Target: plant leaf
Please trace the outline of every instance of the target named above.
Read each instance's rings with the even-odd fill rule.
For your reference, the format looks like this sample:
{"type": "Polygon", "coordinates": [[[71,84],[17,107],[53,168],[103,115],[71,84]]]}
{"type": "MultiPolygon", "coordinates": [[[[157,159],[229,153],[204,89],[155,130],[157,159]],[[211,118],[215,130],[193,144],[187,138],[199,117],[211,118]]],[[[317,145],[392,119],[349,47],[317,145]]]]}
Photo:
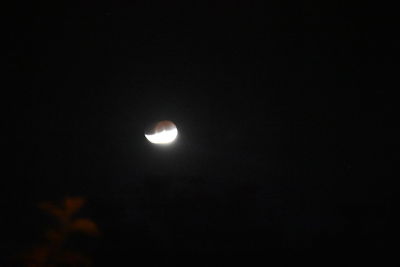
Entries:
{"type": "Polygon", "coordinates": [[[91,259],[81,254],[76,252],[68,251],[64,250],[64,251],[60,253],[56,259],[56,260],[60,265],[65,266],[63,265],[70,266],[92,266],[92,262],[91,259]]]}
{"type": "Polygon", "coordinates": [[[61,209],[50,202],[41,202],[43,203],[39,203],[38,206],[39,208],[56,217],[61,220],[63,220],[64,219],[66,214],[65,214],[64,210],[61,209]]]}
{"type": "Polygon", "coordinates": [[[67,214],[70,215],[74,214],[77,211],[84,205],[85,201],[85,199],[80,197],[68,197],[66,198],[65,199],[65,209],[67,214]]]}
{"type": "Polygon", "coordinates": [[[55,229],[52,229],[48,230],[45,234],[46,239],[53,242],[60,242],[63,238],[63,236],[61,232],[59,231],[53,230],[55,229]]]}
{"type": "Polygon", "coordinates": [[[44,266],[43,264],[46,262],[49,256],[50,252],[49,248],[44,246],[39,246],[35,247],[29,252],[22,256],[24,263],[28,265],[26,266],[44,266]]]}
{"type": "Polygon", "coordinates": [[[77,219],[73,221],[71,225],[71,230],[74,231],[79,231],[85,233],[89,235],[95,236],[99,234],[99,231],[97,226],[92,220],[88,219],[77,219]]]}

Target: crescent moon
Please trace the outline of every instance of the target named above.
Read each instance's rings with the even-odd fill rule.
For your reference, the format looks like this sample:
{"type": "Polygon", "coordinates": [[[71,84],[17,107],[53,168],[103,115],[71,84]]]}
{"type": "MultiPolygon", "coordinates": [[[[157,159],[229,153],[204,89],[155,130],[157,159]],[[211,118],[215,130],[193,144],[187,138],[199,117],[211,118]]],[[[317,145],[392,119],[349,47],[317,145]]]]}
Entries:
{"type": "Polygon", "coordinates": [[[178,135],[178,131],[175,125],[171,122],[167,121],[162,121],[164,122],[159,122],[154,129],[154,133],[150,134],[144,134],[147,139],[147,140],[154,144],[169,144],[173,142],[177,137],[178,135]]]}

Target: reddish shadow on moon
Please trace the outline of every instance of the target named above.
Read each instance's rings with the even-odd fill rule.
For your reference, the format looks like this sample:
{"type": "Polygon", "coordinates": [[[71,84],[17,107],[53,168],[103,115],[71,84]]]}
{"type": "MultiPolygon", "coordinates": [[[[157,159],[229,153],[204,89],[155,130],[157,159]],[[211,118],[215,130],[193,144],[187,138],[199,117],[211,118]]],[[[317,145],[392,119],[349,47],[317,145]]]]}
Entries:
{"type": "Polygon", "coordinates": [[[145,131],[145,136],[147,140],[154,144],[169,144],[173,142],[174,142],[178,135],[178,131],[176,125],[171,121],[167,120],[163,120],[152,124],[145,131]]]}

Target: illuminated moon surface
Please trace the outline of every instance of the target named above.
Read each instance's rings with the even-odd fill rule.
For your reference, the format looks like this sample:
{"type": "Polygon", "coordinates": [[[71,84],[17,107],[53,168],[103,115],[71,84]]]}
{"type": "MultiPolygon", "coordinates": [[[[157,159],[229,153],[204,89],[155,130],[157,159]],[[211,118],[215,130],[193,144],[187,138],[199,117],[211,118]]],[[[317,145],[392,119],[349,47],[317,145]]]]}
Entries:
{"type": "Polygon", "coordinates": [[[145,136],[148,140],[149,141],[154,144],[169,144],[173,142],[177,137],[178,135],[178,131],[175,124],[173,122],[169,121],[161,121],[159,122],[158,122],[145,133],[145,136]]]}

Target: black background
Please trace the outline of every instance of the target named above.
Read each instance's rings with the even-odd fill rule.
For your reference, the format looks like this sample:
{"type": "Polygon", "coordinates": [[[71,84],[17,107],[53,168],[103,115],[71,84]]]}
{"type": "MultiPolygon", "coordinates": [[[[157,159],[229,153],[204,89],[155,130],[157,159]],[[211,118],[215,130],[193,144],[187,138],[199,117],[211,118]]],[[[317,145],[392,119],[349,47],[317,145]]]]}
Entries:
{"type": "Polygon", "coordinates": [[[103,232],[102,237],[86,244],[97,265],[111,266],[117,262],[134,262],[135,255],[228,255],[271,255],[284,253],[292,257],[306,253],[345,252],[389,256],[394,250],[394,161],[398,130],[394,98],[390,93],[395,62],[389,50],[394,47],[390,8],[364,3],[305,4],[301,3],[234,1],[206,1],[177,4],[170,1],[115,1],[105,4],[88,1],[61,4],[57,1],[15,8],[8,16],[9,72],[3,99],[7,108],[5,123],[13,138],[3,138],[7,160],[2,181],[2,225],[1,252],[6,263],[9,256],[36,243],[46,224],[43,214],[34,206],[41,200],[60,200],[67,195],[87,197],[88,203],[81,214],[93,219],[103,232]],[[180,135],[175,145],[161,148],[149,144],[142,134],[148,124],[168,118],[177,124],[180,135]]]}

